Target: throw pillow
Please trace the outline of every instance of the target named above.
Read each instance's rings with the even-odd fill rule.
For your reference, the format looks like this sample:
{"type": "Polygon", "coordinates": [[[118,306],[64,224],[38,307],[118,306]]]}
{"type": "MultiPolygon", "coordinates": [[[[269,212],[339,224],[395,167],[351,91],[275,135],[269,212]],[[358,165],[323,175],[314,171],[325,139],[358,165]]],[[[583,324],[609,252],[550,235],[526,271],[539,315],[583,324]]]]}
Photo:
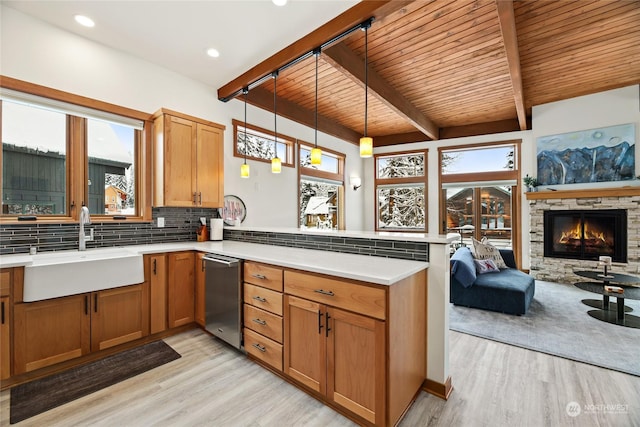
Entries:
{"type": "Polygon", "coordinates": [[[475,262],[476,268],[478,274],[482,274],[496,272],[500,271],[492,259],[477,259],[473,261],[475,262]]]}
{"type": "Polygon", "coordinates": [[[472,238],[474,249],[476,259],[489,259],[493,260],[496,265],[500,269],[504,269],[508,268],[503,259],[497,247],[494,246],[488,243],[483,243],[477,240],[472,238]]]}

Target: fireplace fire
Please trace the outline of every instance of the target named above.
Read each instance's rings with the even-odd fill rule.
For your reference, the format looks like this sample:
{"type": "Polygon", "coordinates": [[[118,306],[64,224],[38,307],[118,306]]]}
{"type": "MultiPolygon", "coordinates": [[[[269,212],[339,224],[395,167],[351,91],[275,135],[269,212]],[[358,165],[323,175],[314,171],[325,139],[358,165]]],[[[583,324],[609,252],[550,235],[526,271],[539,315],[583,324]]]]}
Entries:
{"type": "Polygon", "coordinates": [[[627,262],[627,239],[626,210],[596,210],[580,211],[573,210],[569,211],[544,211],[544,257],[551,257],[582,259],[590,259],[597,260],[599,256],[604,255],[612,256],[614,262],[627,262]]]}

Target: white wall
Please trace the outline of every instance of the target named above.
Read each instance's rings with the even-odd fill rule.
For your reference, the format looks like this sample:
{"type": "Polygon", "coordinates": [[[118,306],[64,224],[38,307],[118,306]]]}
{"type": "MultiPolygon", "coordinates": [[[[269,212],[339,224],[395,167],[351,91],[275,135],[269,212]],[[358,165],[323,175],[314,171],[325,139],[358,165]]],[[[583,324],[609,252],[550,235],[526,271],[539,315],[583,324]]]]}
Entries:
{"type": "MultiPolygon", "coordinates": [[[[224,104],[216,99],[217,90],[151,63],[64,31],[10,8],[0,6],[0,74],[22,80],[149,113],[164,107],[225,125],[225,194],[234,194],[243,199],[247,208],[247,219],[243,225],[297,227],[297,174],[294,168],[283,168],[283,174],[275,175],[270,173],[268,164],[250,161],[251,177],[247,180],[238,178],[242,159],[233,157],[232,118],[244,120],[244,103],[235,100],[224,104]]],[[[356,146],[320,133],[318,137],[319,145],[344,153],[347,157],[346,172],[347,177],[352,173],[362,176],[362,164],[356,146]]],[[[347,178],[345,202],[346,206],[346,225],[349,230],[363,230],[363,188],[355,192],[349,187],[347,178]]],[[[278,117],[278,131],[289,136],[312,142],[314,138],[313,129],[278,117]]],[[[267,129],[273,129],[273,115],[260,109],[248,106],[248,122],[267,129]]]]}

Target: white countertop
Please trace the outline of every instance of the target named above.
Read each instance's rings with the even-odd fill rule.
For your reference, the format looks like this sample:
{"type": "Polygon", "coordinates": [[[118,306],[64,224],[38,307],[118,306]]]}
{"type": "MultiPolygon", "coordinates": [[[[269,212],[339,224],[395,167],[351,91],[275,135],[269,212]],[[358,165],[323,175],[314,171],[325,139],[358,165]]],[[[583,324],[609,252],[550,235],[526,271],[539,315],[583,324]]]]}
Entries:
{"type": "MultiPolygon", "coordinates": [[[[428,267],[430,263],[424,262],[351,254],[250,243],[234,241],[208,241],[206,242],[187,242],[124,246],[121,250],[142,254],[163,253],[190,250],[215,253],[232,257],[318,273],[336,276],[349,279],[358,280],[384,285],[390,285],[428,267]]],[[[4,268],[30,265],[36,257],[51,255],[52,251],[34,255],[0,255],[0,267],[4,268]]],[[[97,254],[101,252],[113,251],[113,247],[106,248],[89,249],[86,251],[97,254]]]]}

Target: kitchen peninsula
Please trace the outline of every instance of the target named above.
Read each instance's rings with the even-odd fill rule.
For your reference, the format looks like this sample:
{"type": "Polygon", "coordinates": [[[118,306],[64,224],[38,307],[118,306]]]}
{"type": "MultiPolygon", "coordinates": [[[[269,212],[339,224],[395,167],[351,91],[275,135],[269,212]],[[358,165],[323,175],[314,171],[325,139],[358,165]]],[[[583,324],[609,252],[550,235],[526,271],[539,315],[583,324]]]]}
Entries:
{"type": "MultiPolygon", "coordinates": [[[[423,295],[415,307],[427,307],[426,314],[422,312],[422,331],[427,331],[420,340],[427,353],[422,355],[425,388],[432,393],[446,397],[450,389],[446,333],[448,326],[448,273],[447,239],[442,236],[432,236],[409,234],[326,231],[314,231],[236,227],[225,228],[225,240],[220,242],[187,242],[126,246],[121,250],[145,255],[195,252],[202,253],[210,252],[235,257],[256,264],[280,267],[284,272],[285,295],[287,292],[287,276],[302,279],[306,276],[316,280],[328,280],[358,287],[362,285],[388,292],[383,310],[380,315],[363,314],[373,317],[379,316],[387,324],[386,343],[386,355],[393,354],[401,344],[393,342],[396,313],[407,304],[411,305],[411,298],[404,298],[408,295],[397,293],[398,299],[394,300],[393,289],[400,289],[399,284],[411,278],[413,289],[422,289],[416,295],[423,295]],[[316,244],[322,249],[308,249],[316,244]]],[[[5,269],[29,265],[35,259],[46,254],[28,255],[0,256],[1,267],[5,269]]],[[[397,419],[405,408],[390,399],[382,411],[394,411],[391,420],[397,419]]],[[[378,425],[386,424],[385,419],[367,418],[367,414],[360,415],[378,425]]],[[[393,385],[388,379],[393,372],[387,371],[385,383],[393,385]]],[[[105,249],[93,249],[88,251],[96,254],[105,249]]],[[[300,296],[292,292],[292,298],[300,296]]]]}

